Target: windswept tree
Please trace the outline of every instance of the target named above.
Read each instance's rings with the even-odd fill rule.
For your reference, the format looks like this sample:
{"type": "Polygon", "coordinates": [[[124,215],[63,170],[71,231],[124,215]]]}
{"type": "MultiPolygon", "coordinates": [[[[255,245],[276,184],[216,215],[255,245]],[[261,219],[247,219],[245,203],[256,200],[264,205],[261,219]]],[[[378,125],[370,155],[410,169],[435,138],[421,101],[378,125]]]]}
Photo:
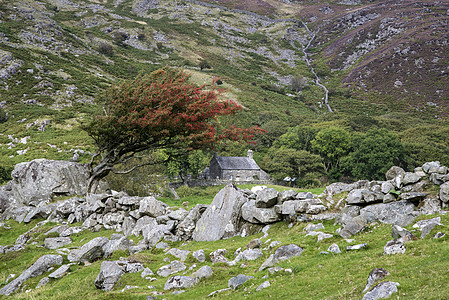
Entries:
{"type": "MultiPolygon", "coordinates": [[[[158,70],[150,74],[138,76],[135,80],[125,82],[119,86],[113,86],[105,92],[101,99],[103,106],[103,112],[95,117],[83,128],[93,139],[98,150],[92,157],[91,166],[91,174],[88,182],[87,193],[95,192],[99,180],[107,176],[109,172],[118,172],[114,167],[137,157],[146,150],[175,149],[172,153],[179,155],[184,155],[189,151],[197,149],[211,149],[219,142],[227,139],[251,142],[254,134],[264,132],[259,127],[241,128],[233,126],[226,126],[219,120],[220,116],[232,115],[241,110],[241,106],[233,101],[219,99],[219,91],[213,87],[207,90],[202,86],[198,86],[189,82],[189,76],[182,71],[169,68],[158,70]]],[[[140,165],[136,165],[131,169],[119,173],[129,173],[140,165]]],[[[151,160],[145,163],[159,163],[163,162],[151,160]]],[[[165,162],[172,158],[168,155],[165,162]]]]}

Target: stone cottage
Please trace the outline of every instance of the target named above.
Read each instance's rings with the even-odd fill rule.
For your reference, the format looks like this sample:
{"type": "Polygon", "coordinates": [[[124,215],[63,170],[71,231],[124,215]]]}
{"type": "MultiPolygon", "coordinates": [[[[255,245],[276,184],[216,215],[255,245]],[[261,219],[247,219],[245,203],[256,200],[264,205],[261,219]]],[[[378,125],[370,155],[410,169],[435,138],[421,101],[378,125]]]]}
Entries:
{"type": "Polygon", "coordinates": [[[253,154],[252,150],[248,150],[247,157],[234,157],[218,156],[216,153],[211,160],[210,165],[207,171],[206,178],[209,179],[216,179],[238,181],[270,180],[269,175],[259,167],[253,158],[253,154]]]}

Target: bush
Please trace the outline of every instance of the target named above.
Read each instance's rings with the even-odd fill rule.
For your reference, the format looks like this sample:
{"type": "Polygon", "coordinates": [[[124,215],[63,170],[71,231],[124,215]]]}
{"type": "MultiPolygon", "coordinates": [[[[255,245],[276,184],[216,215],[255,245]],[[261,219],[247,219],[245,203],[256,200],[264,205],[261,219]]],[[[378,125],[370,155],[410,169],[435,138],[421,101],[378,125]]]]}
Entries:
{"type": "Polygon", "coordinates": [[[205,60],[202,60],[200,61],[198,66],[199,66],[201,70],[206,69],[211,69],[211,67],[209,63],[205,60]]]}
{"type": "Polygon", "coordinates": [[[113,48],[110,44],[106,43],[101,43],[99,46],[99,51],[100,53],[108,56],[112,56],[113,54],[113,48]]]}
{"type": "Polygon", "coordinates": [[[4,183],[12,179],[11,175],[12,171],[12,168],[7,168],[0,166],[0,183],[4,183]]]}
{"type": "Polygon", "coordinates": [[[122,46],[123,46],[123,42],[127,40],[129,37],[127,33],[118,31],[116,32],[115,32],[113,37],[116,44],[122,46]]]}
{"type": "Polygon", "coordinates": [[[300,91],[305,87],[307,86],[307,83],[305,78],[303,77],[295,76],[291,78],[290,85],[290,89],[293,91],[299,92],[300,91]]]}

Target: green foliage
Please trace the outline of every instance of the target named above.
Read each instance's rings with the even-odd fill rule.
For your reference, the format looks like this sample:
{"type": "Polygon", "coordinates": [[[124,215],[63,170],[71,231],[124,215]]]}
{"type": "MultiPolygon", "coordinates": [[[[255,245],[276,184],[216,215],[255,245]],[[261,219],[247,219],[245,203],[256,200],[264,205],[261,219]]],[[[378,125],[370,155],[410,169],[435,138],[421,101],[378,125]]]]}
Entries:
{"type": "Polygon", "coordinates": [[[336,127],[329,127],[319,131],[314,140],[311,141],[312,146],[312,150],[317,153],[323,158],[327,172],[333,168],[338,168],[339,162],[342,157],[348,154],[351,148],[351,136],[349,132],[342,128],[336,127]]]}
{"type": "Polygon", "coordinates": [[[394,134],[385,129],[374,129],[367,132],[366,135],[362,135],[353,140],[353,145],[354,151],[344,158],[341,163],[343,168],[356,179],[380,180],[384,179],[385,174],[388,169],[395,165],[400,165],[403,159],[404,149],[398,137],[394,134]]]}
{"type": "Polygon", "coordinates": [[[307,86],[307,82],[305,78],[300,76],[294,76],[291,78],[290,85],[290,89],[294,91],[298,92],[302,90],[307,86]]]}
{"type": "Polygon", "coordinates": [[[266,157],[263,162],[263,167],[271,174],[273,178],[280,181],[287,177],[293,178],[297,178],[296,185],[303,186],[314,186],[322,184],[320,180],[325,173],[324,167],[321,157],[304,150],[297,150],[289,148],[280,148],[271,152],[270,156],[266,157]]]}
{"type": "Polygon", "coordinates": [[[8,115],[3,108],[0,108],[0,123],[3,123],[7,121],[8,119],[8,115]]]}
{"type": "Polygon", "coordinates": [[[104,43],[100,43],[98,50],[100,53],[109,56],[113,56],[114,52],[113,48],[110,44],[106,43],[102,42],[104,43]]]}
{"type": "Polygon", "coordinates": [[[203,60],[200,61],[198,65],[199,66],[201,70],[206,69],[211,69],[211,67],[208,61],[203,59],[203,60]]]}
{"type": "Polygon", "coordinates": [[[282,148],[282,147],[300,150],[312,151],[312,142],[315,138],[318,130],[310,127],[302,126],[295,126],[297,127],[292,127],[288,129],[286,133],[279,137],[276,141],[273,146],[278,148],[282,148]]]}

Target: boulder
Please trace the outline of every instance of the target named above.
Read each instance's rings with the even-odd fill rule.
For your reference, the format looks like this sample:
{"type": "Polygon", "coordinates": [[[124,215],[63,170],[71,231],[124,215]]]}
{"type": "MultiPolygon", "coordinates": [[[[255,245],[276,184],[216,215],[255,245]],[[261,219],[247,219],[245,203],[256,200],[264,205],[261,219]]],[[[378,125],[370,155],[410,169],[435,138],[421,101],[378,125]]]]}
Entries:
{"type": "Polygon", "coordinates": [[[333,244],[330,246],[329,247],[327,251],[328,251],[335,254],[340,254],[341,252],[341,251],[338,245],[334,243],[335,244],[333,244]]]}
{"type": "Polygon", "coordinates": [[[194,251],[192,254],[195,259],[199,261],[197,262],[204,262],[206,261],[206,257],[204,251],[205,250],[199,249],[201,250],[194,251]]]}
{"type": "Polygon", "coordinates": [[[193,272],[193,276],[198,278],[199,280],[211,277],[213,274],[212,268],[209,266],[203,266],[194,273],[193,272]]]}
{"type": "Polygon", "coordinates": [[[388,194],[390,191],[395,190],[395,187],[391,181],[386,181],[381,184],[381,192],[385,194],[388,194]]]}
{"type": "Polygon", "coordinates": [[[199,281],[199,279],[195,277],[187,276],[174,276],[170,278],[169,278],[165,284],[164,286],[164,290],[176,289],[189,288],[195,286],[199,281]]]}
{"type": "Polygon", "coordinates": [[[446,182],[440,185],[440,193],[439,191],[440,200],[445,203],[449,203],[449,182],[446,182]]]}
{"type": "Polygon", "coordinates": [[[186,268],[185,264],[181,263],[183,262],[178,261],[174,260],[176,261],[172,261],[169,265],[162,266],[162,267],[158,269],[156,273],[160,276],[165,277],[167,277],[175,273],[182,271],[184,271],[186,268]]]}
{"type": "Polygon", "coordinates": [[[401,241],[405,243],[406,242],[412,240],[417,240],[416,236],[414,235],[409,231],[404,228],[399,226],[400,225],[393,225],[392,228],[392,232],[391,234],[394,239],[401,239],[401,241]]]}
{"type": "Polygon", "coordinates": [[[401,168],[397,166],[393,166],[386,172],[385,177],[386,175],[386,180],[391,180],[397,178],[395,177],[399,177],[403,178],[405,174],[405,171],[401,168]]]}
{"type": "Polygon", "coordinates": [[[292,190],[285,190],[283,191],[282,191],[279,197],[279,201],[282,203],[289,200],[294,200],[296,197],[298,193],[296,191],[292,190]]]}
{"type": "Polygon", "coordinates": [[[255,277],[253,276],[247,276],[243,274],[240,274],[236,276],[229,279],[228,283],[228,287],[234,289],[232,290],[236,290],[236,289],[247,281],[255,277]]]}
{"type": "Polygon", "coordinates": [[[113,234],[108,242],[104,246],[104,256],[105,258],[109,257],[112,253],[119,250],[126,251],[130,248],[129,247],[133,246],[133,243],[124,236],[121,234],[113,234]]]}
{"type": "Polygon", "coordinates": [[[367,283],[365,289],[361,292],[363,293],[369,290],[373,284],[383,279],[390,274],[389,272],[382,268],[374,268],[369,274],[367,281],[367,283]]]}
{"type": "Polygon", "coordinates": [[[241,210],[242,218],[247,221],[251,223],[258,224],[267,224],[276,222],[281,220],[281,216],[276,212],[274,207],[268,208],[257,208],[255,200],[250,200],[243,204],[241,210]]]}
{"type": "Polygon", "coordinates": [[[76,211],[76,208],[80,203],[78,196],[73,198],[57,202],[55,212],[60,216],[63,218],[67,218],[68,216],[76,211]]]}
{"type": "Polygon", "coordinates": [[[399,225],[400,226],[406,226],[412,223],[418,214],[415,210],[416,206],[412,203],[408,201],[404,200],[390,203],[384,203],[372,205],[366,207],[360,210],[360,214],[370,214],[375,217],[375,221],[379,221],[382,223],[399,225]]]}
{"type": "MultiPolygon", "coordinates": [[[[11,190],[13,197],[25,205],[29,205],[38,206],[39,203],[49,201],[56,196],[65,195],[84,195],[86,192],[86,187],[89,175],[89,168],[88,164],[81,164],[73,162],[42,159],[37,159],[30,162],[24,162],[16,165],[12,173],[11,190]]],[[[104,192],[109,188],[102,182],[98,188],[104,192]]]]}
{"type": "Polygon", "coordinates": [[[164,203],[151,196],[150,197],[146,197],[140,200],[139,213],[142,215],[148,215],[148,216],[156,218],[156,217],[164,215],[167,207],[169,207],[164,203]]]}
{"type": "Polygon", "coordinates": [[[421,234],[421,239],[423,239],[431,232],[434,227],[438,225],[439,224],[433,223],[431,223],[423,227],[421,231],[422,231],[421,234]]]}
{"type": "Polygon", "coordinates": [[[120,280],[121,276],[125,274],[125,266],[121,265],[118,261],[102,261],[100,271],[95,280],[95,287],[102,290],[107,291],[112,290],[115,284],[120,280]]]}
{"type": "Polygon", "coordinates": [[[211,204],[202,215],[198,221],[192,236],[195,241],[213,241],[234,236],[238,234],[240,228],[241,207],[247,200],[242,192],[233,185],[229,184],[218,193],[211,204]]]}
{"type": "Polygon", "coordinates": [[[71,264],[65,264],[60,267],[55,271],[48,275],[49,278],[57,279],[62,277],[69,271],[71,264]]]}
{"type": "Polygon", "coordinates": [[[227,263],[229,262],[225,255],[227,252],[227,250],[225,249],[217,249],[209,254],[210,259],[213,264],[216,263],[223,262],[227,263]]]}
{"type": "Polygon", "coordinates": [[[45,248],[50,249],[57,249],[62,247],[68,244],[72,243],[72,239],[69,237],[58,237],[54,238],[47,238],[44,240],[44,244],[45,248]]]}
{"type": "Polygon", "coordinates": [[[172,255],[176,257],[181,261],[185,261],[188,255],[191,251],[187,250],[181,250],[176,248],[172,248],[172,249],[165,253],[172,255]]]}
{"type": "Polygon", "coordinates": [[[396,239],[388,242],[384,248],[384,250],[383,254],[386,255],[402,254],[406,251],[404,243],[398,239],[396,239]]]}
{"type": "Polygon", "coordinates": [[[180,237],[182,241],[183,240],[190,240],[195,229],[197,221],[199,220],[201,216],[204,212],[207,209],[208,205],[200,204],[198,204],[190,210],[188,214],[178,225],[176,229],[176,235],[180,237]]]}
{"type": "Polygon", "coordinates": [[[1,289],[0,290],[0,295],[9,295],[17,291],[22,284],[29,279],[40,275],[49,270],[49,268],[57,265],[61,265],[63,261],[63,257],[60,255],[45,255],[41,257],[20,275],[15,279],[10,282],[1,289]]]}
{"type": "Polygon", "coordinates": [[[363,300],[375,300],[379,299],[388,298],[393,294],[397,292],[397,286],[399,286],[399,283],[394,282],[390,282],[386,281],[388,282],[383,282],[376,285],[373,289],[366,293],[362,299],[363,300]]]}
{"type": "Polygon", "coordinates": [[[150,228],[156,226],[157,226],[157,224],[156,219],[148,216],[144,216],[140,218],[139,218],[135,224],[134,228],[132,230],[132,234],[134,234],[136,236],[140,236],[144,227],[146,228],[150,228]]]}
{"type": "Polygon", "coordinates": [[[261,208],[270,208],[277,204],[280,194],[279,192],[272,188],[266,188],[256,193],[256,207],[261,208]]]}
{"type": "Polygon", "coordinates": [[[439,161],[434,161],[432,162],[426,162],[422,167],[422,168],[425,173],[430,173],[431,170],[434,170],[440,167],[441,165],[439,161]]]}
{"type": "Polygon", "coordinates": [[[274,255],[274,259],[280,261],[289,259],[296,256],[300,256],[303,251],[303,249],[297,245],[293,244],[289,244],[291,245],[285,245],[280,247],[275,251],[274,255]]]}
{"type": "Polygon", "coordinates": [[[419,174],[412,172],[406,172],[402,180],[403,185],[413,184],[419,182],[417,181],[421,180],[421,176],[419,174]]]}
{"type": "Polygon", "coordinates": [[[364,243],[360,244],[347,246],[346,250],[348,251],[359,250],[367,247],[367,243],[364,243]]]}
{"type": "Polygon", "coordinates": [[[264,281],[263,283],[259,285],[256,289],[256,291],[259,291],[270,286],[271,285],[269,281],[264,281]]]}
{"type": "Polygon", "coordinates": [[[425,227],[431,224],[442,225],[440,222],[441,222],[441,217],[437,217],[430,219],[422,220],[418,222],[413,225],[413,228],[417,228],[421,230],[425,227]]]}
{"type": "Polygon", "coordinates": [[[413,202],[419,202],[425,198],[428,194],[429,193],[411,192],[407,192],[405,193],[401,193],[399,197],[400,200],[407,200],[413,202]]]}
{"type": "Polygon", "coordinates": [[[309,233],[313,231],[324,230],[324,225],[321,223],[315,224],[311,223],[307,225],[304,229],[305,232],[308,233],[309,233]]]}
{"type": "Polygon", "coordinates": [[[245,261],[250,261],[255,260],[263,256],[263,253],[261,249],[257,248],[253,249],[246,249],[238,254],[235,259],[234,262],[245,261]]]}
{"type": "Polygon", "coordinates": [[[70,252],[67,257],[70,262],[92,262],[96,259],[104,256],[104,247],[109,241],[109,239],[105,237],[98,237],[93,239],[79,248],[80,249],[75,249],[70,252]]]}
{"type": "Polygon", "coordinates": [[[350,238],[351,236],[356,234],[361,231],[366,227],[367,223],[365,219],[361,216],[357,216],[346,221],[346,225],[340,230],[339,235],[344,238],[350,238]]]}

